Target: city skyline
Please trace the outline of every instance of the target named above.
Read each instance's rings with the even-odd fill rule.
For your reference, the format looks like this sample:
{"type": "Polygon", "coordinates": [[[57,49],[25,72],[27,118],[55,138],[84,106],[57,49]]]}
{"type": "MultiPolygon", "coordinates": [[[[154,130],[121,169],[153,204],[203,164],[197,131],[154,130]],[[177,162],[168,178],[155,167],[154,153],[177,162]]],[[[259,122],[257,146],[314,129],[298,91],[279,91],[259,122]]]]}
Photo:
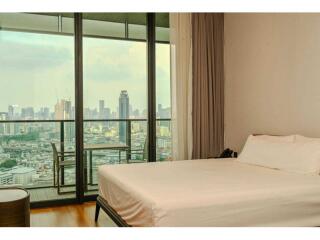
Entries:
{"type": "MultiPolygon", "coordinates": [[[[50,111],[50,106],[42,106],[39,110],[32,107],[21,107],[16,104],[11,104],[7,106],[7,111],[0,112],[0,121],[3,120],[63,120],[74,119],[74,112],[75,108],[71,101],[66,99],[59,99],[53,107],[54,111],[50,111]]],[[[141,110],[136,108],[130,104],[129,99],[129,95],[127,90],[121,90],[119,100],[119,106],[115,109],[111,109],[105,104],[105,100],[101,99],[97,102],[97,106],[94,108],[84,108],[84,118],[93,119],[100,119],[133,118],[146,118],[146,109],[141,110]],[[124,98],[124,100],[120,99],[124,98]]],[[[162,104],[158,104],[156,114],[157,112],[157,117],[164,118],[170,118],[171,108],[169,107],[164,108],[162,104]]]]}
{"type": "MultiPolygon", "coordinates": [[[[28,187],[50,187],[53,183],[53,166],[54,160],[50,143],[54,143],[61,142],[61,132],[64,137],[65,146],[70,150],[74,149],[75,133],[73,124],[63,123],[63,128],[58,124],[50,122],[33,122],[29,123],[20,117],[33,119],[39,117],[38,114],[45,118],[59,118],[70,119],[74,113],[74,108],[71,101],[64,99],[60,99],[55,105],[55,111],[50,113],[49,107],[42,107],[39,112],[35,111],[32,107],[20,109],[18,105],[8,105],[8,112],[0,112],[0,120],[11,120],[17,118],[23,122],[0,123],[0,185],[4,186],[9,185],[28,187]]],[[[123,143],[130,144],[130,159],[134,161],[146,161],[145,156],[145,147],[147,132],[147,120],[141,121],[135,121],[134,119],[128,122],[88,121],[84,126],[84,142],[93,144],[106,143],[114,144],[123,143]],[[128,142],[127,133],[128,124],[130,124],[130,142],[128,142]]],[[[171,155],[171,128],[170,121],[165,120],[157,122],[156,136],[157,142],[156,160],[161,161],[168,160],[171,155]]],[[[117,152],[99,151],[99,154],[93,156],[94,169],[103,164],[116,164],[122,162],[121,157],[117,152]]],[[[134,112],[130,106],[130,98],[129,93],[123,89],[118,97],[119,105],[118,118],[130,118],[130,112],[134,112]]],[[[111,117],[103,115],[110,112],[105,104],[104,100],[99,100],[95,109],[96,117],[106,118],[111,117]]],[[[75,177],[74,171],[66,169],[64,178],[66,182],[73,182],[75,177]]],[[[158,105],[158,115],[170,114],[170,108],[163,108],[161,104],[158,105]]],[[[96,171],[93,171],[93,179],[97,179],[96,171]]]]}
{"type": "MultiPolygon", "coordinates": [[[[61,99],[54,105],[55,111],[49,111],[49,107],[45,106],[41,107],[38,111],[31,107],[23,108],[17,105],[9,105],[7,111],[0,112],[0,122],[6,120],[70,120],[74,119],[74,104],[67,107],[70,110],[64,110],[66,104],[71,104],[71,101],[61,99]],[[10,114],[10,108],[14,107],[16,109],[10,114]]],[[[84,110],[84,119],[111,119],[124,118],[119,115],[119,111],[110,111],[110,108],[106,107],[103,107],[103,114],[101,111],[100,104],[98,108],[92,108],[94,109],[86,108],[84,110]],[[92,118],[92,114],[94,115],[92,118]]],[[[141,111],[139,109],[135,109],[129,104],[129,113],[127,118],[146,118],[146,108],[141,111]]],[[[163,108],[161,104],[158,104],[156,114],[157,112],[157,117],[164,118],[171,118],[171,107],[163,108]]],[[[103,100],[99,100],[99,104],[103,100]]]]}

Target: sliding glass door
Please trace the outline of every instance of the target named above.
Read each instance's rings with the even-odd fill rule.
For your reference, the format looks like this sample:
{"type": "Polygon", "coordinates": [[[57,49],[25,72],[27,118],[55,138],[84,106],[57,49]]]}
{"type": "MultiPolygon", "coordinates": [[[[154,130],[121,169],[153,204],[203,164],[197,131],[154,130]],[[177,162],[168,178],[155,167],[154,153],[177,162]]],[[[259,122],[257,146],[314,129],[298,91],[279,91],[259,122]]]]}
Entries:
{"type": "Polygon", "coordinates": [[[89,13],[83,15],[83,22],[84,90],[84,143],[88,153],[87,162],[88,173],[86,184],[87,194],[92,194],[97,188],[97,170],[100,165],[107,164],[126,164],[147,161],[147,76],[146,17],[146,13],[89,13]]]}
{"type": "Polygon", "coordinates": [[[29,190],[32,202],[50,202],[60,199],[75,199],[75,157],[70,155],[64,156],[62,151],[71,151],[75,150],[74,139],[74,48],[73,25],[73,13],[66,16],[55,14],[0,13],[0,63],[1,67],[0,80],[0,187],[17,186],[25,187],[29,190]]]}
{"type": "Polygon", "coordinates": [[[0,87],[2,91],[0,97],[0,187],[21,186],[29,189],[32,204],[52,204],[60,200],[81,201],[97,194],[97,169],[102,164],[128,164],[170,159],[171,153],[170,69],[169,22],[168,13],[155,14],[155,61],[151,59],[148,50],[147,13],[88,13],[78,14],[76,19],[72,13],[29,14],[25,13],[0,13],[0,87]],[[148,94],[152,81],[155,85],[155,104],[151,110],[148,102],[148,94]],[[155,146],[150,150],[157,152],[155,159],[148,159],[148,143],[153,136],[156,140],[155,146]],[[153,119],[156,127],[154,132],[150,132],[148,114],[152,110],[156,113],[153,119]],[[150,59],[155,62],[155,78],[148,77],[150,59]],[[81,149],[81,159],[78,153],[81,149]]]}

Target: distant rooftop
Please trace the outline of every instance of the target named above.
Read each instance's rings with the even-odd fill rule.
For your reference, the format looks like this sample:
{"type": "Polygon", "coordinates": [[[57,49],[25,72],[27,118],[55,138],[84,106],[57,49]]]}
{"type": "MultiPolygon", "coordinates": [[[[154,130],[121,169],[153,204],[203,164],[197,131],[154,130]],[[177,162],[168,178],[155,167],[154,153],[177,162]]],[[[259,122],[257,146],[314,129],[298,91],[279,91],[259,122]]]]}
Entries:
{"type": "Polygon", "coordinates": [[[14,167],[10,172],[10,173],[15,174],[23,174],[33,172],[36,170],[34,168],[26,167],[14,167]]]}

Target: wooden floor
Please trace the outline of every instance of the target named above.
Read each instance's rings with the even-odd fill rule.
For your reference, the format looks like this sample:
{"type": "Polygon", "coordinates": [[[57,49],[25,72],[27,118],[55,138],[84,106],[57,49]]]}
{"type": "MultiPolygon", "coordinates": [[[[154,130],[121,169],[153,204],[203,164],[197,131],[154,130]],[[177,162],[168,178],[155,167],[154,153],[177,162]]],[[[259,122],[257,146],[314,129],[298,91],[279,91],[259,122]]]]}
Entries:
{"type": "Polygon", "coordinates": [[[31,210],[31,227],[114,227],[116,226],[112,220],[102,211],[100,211],[99,219],[96,224],[94,220],[95,208],[95,202],[87,202],[87,203],[76,205],[71,205],[55,207],[34,209],[31,210]]]}

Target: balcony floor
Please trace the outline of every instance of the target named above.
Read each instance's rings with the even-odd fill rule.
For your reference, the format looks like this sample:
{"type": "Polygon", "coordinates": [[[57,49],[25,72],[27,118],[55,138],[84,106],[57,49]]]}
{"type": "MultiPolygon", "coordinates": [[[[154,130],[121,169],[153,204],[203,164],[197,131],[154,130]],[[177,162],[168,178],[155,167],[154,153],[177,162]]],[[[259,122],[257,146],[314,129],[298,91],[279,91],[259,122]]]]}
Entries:
{"type": "MultiPolygon", "coordinates": [[[[30,194],[30,201],[33,202],[39,202],[44,201],[55,200],[66,199],[75,198],[75,192],[71,193],[67,193],[59,194],[57,192],[57,188],[51,187],[47,187],[49,188],[28,189],[28,190],[30,194]]],[[[86,196],[89,192],[91,194],[95,194],[99,191],[96,190],[98,186],[87,186],[90,191],[85,193],[86,196]]],[[[75,187],[64,187],[60,189],[62,192],[67,191],[75,191],[75,187]]]]}

